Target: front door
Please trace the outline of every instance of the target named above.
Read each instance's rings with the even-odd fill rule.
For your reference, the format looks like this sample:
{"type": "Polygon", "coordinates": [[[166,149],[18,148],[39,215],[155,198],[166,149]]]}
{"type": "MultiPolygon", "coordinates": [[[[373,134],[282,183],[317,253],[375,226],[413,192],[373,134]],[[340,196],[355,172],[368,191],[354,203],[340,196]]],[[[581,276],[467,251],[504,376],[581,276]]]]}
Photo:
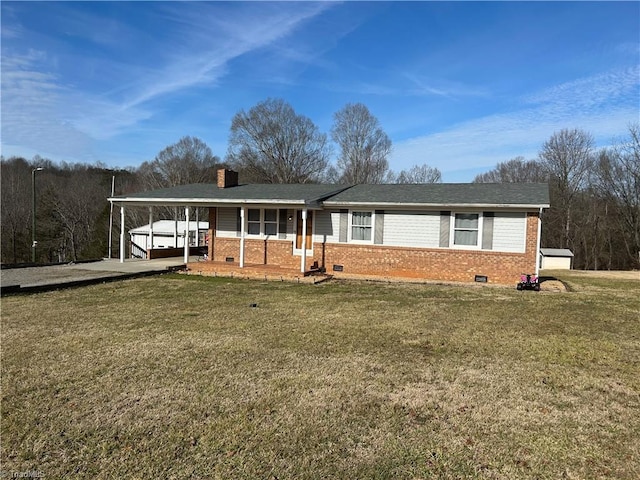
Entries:
{"type": "MultiPolygon", "coordinates": [[[[313,216],[313,211],[307,211],[306,230],[306,250],[312,250],[313,216]]],[[[303,226],[302,215],[302,211],[298,209],[297,213],[296,226],[297,224],[296,233],[296,243],[295,247],[298,251],[302,249],[302,230],[303,226]]]]}

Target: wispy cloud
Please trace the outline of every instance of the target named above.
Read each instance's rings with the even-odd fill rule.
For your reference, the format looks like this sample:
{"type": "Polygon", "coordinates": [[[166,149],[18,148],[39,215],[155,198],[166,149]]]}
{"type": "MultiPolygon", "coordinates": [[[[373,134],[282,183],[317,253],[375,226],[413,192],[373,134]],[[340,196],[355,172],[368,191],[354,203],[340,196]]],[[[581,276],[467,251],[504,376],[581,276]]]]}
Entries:
{"type": "Polygon", "coordinates": [[[454,98],[474,96],[487,96],[488,94],[485,88],[473,85],[464,84],[460,82],[441,79],[424,78],[412,73],[406,73],[402,76],[409,80],[410,86],[407,90],[407,93],[414,96],[436,96],[454,98]]]}
{"type": "Polygon", "coordinates": [[[198,85],[214,85],[224,77],[233,61],[241,56],[264,48],[292,33],[307,20],[331,7],[326,4],[254,4],[251,8],[230,6],[226,4],[193,3],[187,8],[183,5],[168,4],[153,12],[155,21],[165,19],[163,38],[149,39],[148,32],[136,30],[117,20],[106,21],[93,14],[72,9],[72,14],[64,15],[63,29],[73,36],[116,52],[126,45],[139,49],[138,43],[148,44],[147,54],[138,65],[125,54],[96,59],[85,52],[65,51],[66,62],[84,66],[77,76],[58,68],[57,52],[21,48],[20,40],[34,33],[21,29],[7,29],[3,20],[3,40],[10,38],[13,42],[4,42],[2,54],[2,135],[3,149],[22,146],[56,155],[79,159],[91,158],[93,142],[107,139],[126,132],[155,116],[154,101],[198,85]],[[110,77],[102,83],[111,87],[100,92],[94,85],[84,89],[82,77],[102,75],[110,77]]]}
{"type": "Polygon", "coordinates": [[[597,135],[596,141],[605,146],[613,137],[624,133],[629,122],[637,121],[640,96],[640,68],[633,67],[628,69],[616,70],[566,83],[524,96],[520,100],[520,107],[509,113],[491,115],[455,125],[444,131],[408,139],[395,145],[392,162],[394,168],[403,168],[415,163],[428,163],[446,173],[469,168],[493,168],[497,163],[521,155],[528,158],[535,157],[541,146],[554,132],[564,128],[579,128],[597,135]]]}
{"type": "Polygon", "coordinates": [[[231,61],[247,53],[264,48],[295,31],[303,22],[314,17],[330,6],[326,4],[297,4],[292,8],[286,4],[254,4],[254,8],[241,11],[239,15],[227,16],[205,4],[198,4],[192,9],[187,10],[173,6],[166,7],[167,16],[180,26],[172,35],[178,46],[172,46],[170,41],[166,43],[171,59],[167,64],[140,80],[139,89],[128,102],[126,106],[134,106],[159,96],[200,84],[216,82],[227,72],[231,61]]]}

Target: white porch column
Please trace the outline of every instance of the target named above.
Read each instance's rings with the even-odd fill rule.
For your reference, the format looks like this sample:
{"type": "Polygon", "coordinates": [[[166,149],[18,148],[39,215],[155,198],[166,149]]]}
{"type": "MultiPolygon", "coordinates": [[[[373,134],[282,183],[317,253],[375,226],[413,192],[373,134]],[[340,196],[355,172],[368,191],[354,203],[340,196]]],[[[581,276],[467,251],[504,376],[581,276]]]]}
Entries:
{"type": "Polygon", "coordinates": [[[240,210],[241,223],[240,244],[240,253],[239,264],[240,268],[244,268],[244,261],[245,239],[245,213],[246,207],[242,206],[240,210]]]}
{"type": "Polygon", "coordinates": [[[125,209],[124,205],[121,205],[120,210],[120,219],[121,225],[119,255],[120,253],[120,263],[124,263],[126,253],[125,234],[125,209]]]}
{"type": "MultiPolygon", "coordinates": [[[[541,221],[542,213],[543,209],[541,207],[539,210],[537,230],[536,257],[536,262],[535,275],[539,277],[540,265],[540,260],[541,238],[541,221]]],[[[528,219],[525,215],[525,222],[528,222],[528,219]]]]}
{"type": "Polygon", "coordinates": [[[195,207],[195,221],[196,225],[195,234],[195,246],[198,247],[200,246],[199,241],[199,208],[195,207]]]}
{"type": "Polygon", "coordinates": [[[174,248],[178,248],[178,207],[174,207],[174,248]]]}
{"type": "Polygon", "coordinates": [[[189,226],[189,207],[185,207],[185,220],[186,228],[185,226],[184,248],[184,260],[185,264],[188,263],[189,257],[189,235],[190,231],[189,226]]]}
{"type": "Polygon", "coordinates": [[[149,232],[147,249],[153,249],[154,242],[153,219],[153,211],[151,205],[149,208],[149,232]]]}
{"type": "Polygon", "coordinates": [[[306,243],[307,221],[307,210],[306,208],[302,210],[302,243],[301,248],[302,246],[301,265],[301,272],[304,273],[306,265],[306,243]]]}

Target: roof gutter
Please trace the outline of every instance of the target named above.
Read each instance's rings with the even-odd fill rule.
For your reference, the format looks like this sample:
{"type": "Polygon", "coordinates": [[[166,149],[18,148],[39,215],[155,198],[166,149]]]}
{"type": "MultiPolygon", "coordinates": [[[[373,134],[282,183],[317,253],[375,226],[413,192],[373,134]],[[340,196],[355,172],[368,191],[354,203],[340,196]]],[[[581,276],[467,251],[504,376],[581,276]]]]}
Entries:
{"type": "Polygon", "coordinates": [[[411,208],[435,208],[439,209],[446,208],[499,208],[538,209],[549,208],[550,204],[512,204],[468,203],[416,203],[394,202],[344,202],[326,201],[323,206],[330,207],[374,207],[411,208]]]}

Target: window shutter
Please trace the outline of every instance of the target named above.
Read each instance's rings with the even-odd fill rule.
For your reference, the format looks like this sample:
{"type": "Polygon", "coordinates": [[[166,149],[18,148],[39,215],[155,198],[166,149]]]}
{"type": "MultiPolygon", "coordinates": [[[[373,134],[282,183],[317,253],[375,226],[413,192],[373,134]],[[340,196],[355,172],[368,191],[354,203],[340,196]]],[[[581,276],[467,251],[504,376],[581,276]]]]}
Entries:
{"type": "Polygon", "coordinates": [[[239,207],[237,208],[236,209],[236,237],[240,237],[241,235],[241,208],[239,207]]]}
{"type": "Polygon", "coordinates": [[[494,216],[494,212],[483,212],[483,221],[482,244],[482,249],[489,250],[493,249],[493,234],[494,216]]]}
{"type": "Polygon", "coordinates": [[[348,210],[344,209],[345,210],[340,210],[340,215],[339,236],[339,242],[347,242],[348,234],[348,210]]]}
{"type": "Polygon", "coordinates": [[[287,229],[288,216],[287,211],[286,209],[280,209],[279,211],[279,215],[278,238],[281,239],[286,239],[287,229]]]}
{"type": "Polygon", "coordinates": [[[440,216],[440,236],[439,247],[449,247],[450,243],[450,225],[451,211],[441,211],[440,216]]]}
{"type": "Polygon", "coordinates": [[[384,219],[384,210],[376,210],[375,213],[374,237],[374,244],[383,244],[384,219]]]}

